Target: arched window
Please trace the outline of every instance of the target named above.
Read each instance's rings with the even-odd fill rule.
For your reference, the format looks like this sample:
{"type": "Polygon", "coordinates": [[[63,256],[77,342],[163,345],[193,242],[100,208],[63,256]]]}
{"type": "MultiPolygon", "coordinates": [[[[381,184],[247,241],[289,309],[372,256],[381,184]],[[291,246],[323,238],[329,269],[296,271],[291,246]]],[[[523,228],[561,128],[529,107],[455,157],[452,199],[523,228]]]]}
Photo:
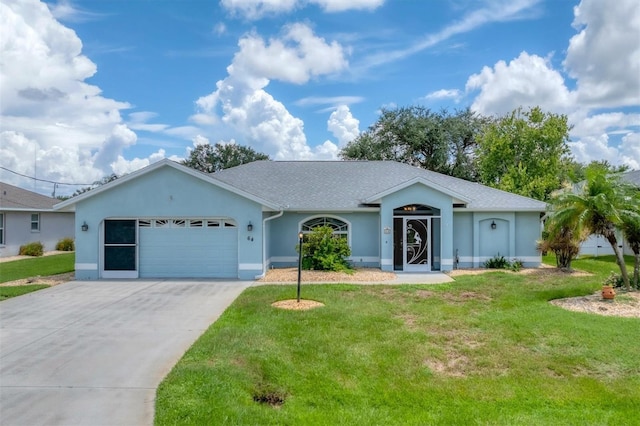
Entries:
{"type": "Polygon", "coordinates": [[[333,229],[333,234],[339,236],[348,240],[349,230],[349,224],[345,221],[338,218],[331,217],[325,216],[320,217],[314,217],[302,222],[300,226],[300,231],[304,234],[312,232],[314,228],[318,227],[325,226],[329,227],[333,229]]]}

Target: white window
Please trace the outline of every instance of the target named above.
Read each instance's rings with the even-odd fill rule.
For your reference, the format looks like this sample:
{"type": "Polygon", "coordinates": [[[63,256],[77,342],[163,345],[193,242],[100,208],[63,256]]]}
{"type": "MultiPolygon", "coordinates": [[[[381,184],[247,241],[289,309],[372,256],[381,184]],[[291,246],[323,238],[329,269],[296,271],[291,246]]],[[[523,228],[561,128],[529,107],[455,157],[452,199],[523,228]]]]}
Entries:
{"type": "Polygon", "coordinates": [[[39,232],[40,230],[40,214],[38,213],[34,213],[32,214],[31,215],[31,228],[30,228],[32,232],[39,232]]]}
{"type": "Polygon", "coordinates": [[[337,218],[331,217],[316,217],[307,220],[302,223],[300,229],[303,234],[306,234],[312,232],[314,228],[318,227],[325,226],[329,227],[333,229],[333,235],[335,235],[348,239],[349,229],[349,225],[347,222],[337,218]]]}
{"type": "Polygon", "coordinates": [[[4,245],[4,214],[2,213],[0,213],[0,245],[4,245]]]}

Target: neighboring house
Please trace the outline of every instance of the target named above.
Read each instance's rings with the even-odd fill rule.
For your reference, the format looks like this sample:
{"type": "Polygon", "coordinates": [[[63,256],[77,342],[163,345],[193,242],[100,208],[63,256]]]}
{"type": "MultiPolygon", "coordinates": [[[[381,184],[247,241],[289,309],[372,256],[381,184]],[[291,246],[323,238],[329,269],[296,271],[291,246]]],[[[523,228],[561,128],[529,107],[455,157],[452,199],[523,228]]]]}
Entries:
{"type": "Polygon", "coordinates": [[[347,239],[352,251],[351,262],[357,266],[379,267],[385,270],[425,272],[450,270],[456,267],[480,267],[484,261],[497,255],[521,259],[526,266],[538,266],[541,260],[535,241],[540,238],[540,219],[546,208],[546,203],[400,163],[383,161],[284,162],[258,161],[208,175],[165,159],[138,171],[57,205],[57,211],[75,211],[77,221],[76,248],[76,279],[156,277],[207,277],[253,279],[265,273],[268,268],[297,265],[298,232],[309,232],[318,225],[330,225],[336,234],[347,239]]]}
{"type": "Polygon", "coordinates": [[[0,257],[4,257],[18,255],[20,246],[32,242],[41,241],[46,251],[54,250],[57,243],[61,238],[74,238],[74,213],[53,211],[53,207],[59,200],[4,183],[0,182],[0,257]]]}
{"type": "MultiPolygon", "coordinates": [[[[588,239],[583,242],[580,247],[580,254],[597,256],[604,255],[614,255],[613,249],[607,240],[602,235],[591,235],[588,239]]],[[[636,186],[640,189],[640,170],[623,173],[620,178],[626,182],[636,186]]],[[[616,237],[620,247],[625,255],[633,255],[633,253],[623,236],[622,232],[616,231],[616,237]]]]}

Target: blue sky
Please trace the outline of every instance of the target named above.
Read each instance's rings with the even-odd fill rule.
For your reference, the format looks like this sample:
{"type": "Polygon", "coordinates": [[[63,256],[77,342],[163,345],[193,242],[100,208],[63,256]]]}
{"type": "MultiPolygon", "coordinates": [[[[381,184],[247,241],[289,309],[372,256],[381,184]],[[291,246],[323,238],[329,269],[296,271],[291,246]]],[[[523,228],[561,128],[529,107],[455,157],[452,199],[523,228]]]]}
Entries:
{"type": "MultiPolygon", "coordinates": [[[[540,106],[547,111],[566,114],[573,125],[570,147],[576,159],[585,163],[598,158],[640,169],[640,8],[636,1],[562,0],[433,0],[255,0],[71,1],[1,0],[2,59],[0,166],[22,174],[59,182],[89,183],[111,173],[127,173],[165,157],[183,159],[196,144],[222,142],[249,145],[279,160],[335,160],[341,147],[375,122],[382,107],[421,105],[434,109],[470,108],[485,115],[501,115],[519,106],[540,106]]],[[[28,188],[34,186],[31,180],[0,169],[1,180],[28,188]]],[[[35,186],[41,192],[50,191],[50,183],[35,186]]],[[[73,192],[74,186],[64,186],[62,192],[73,192]]]]}

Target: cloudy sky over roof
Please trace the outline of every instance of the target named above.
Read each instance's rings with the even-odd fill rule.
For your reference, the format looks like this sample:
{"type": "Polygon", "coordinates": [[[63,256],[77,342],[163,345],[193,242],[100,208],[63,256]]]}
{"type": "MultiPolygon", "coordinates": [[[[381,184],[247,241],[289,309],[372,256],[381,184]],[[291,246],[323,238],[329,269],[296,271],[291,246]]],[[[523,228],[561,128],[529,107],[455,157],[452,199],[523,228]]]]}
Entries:
{"type": "MultiPolygon", "coordinates": [[[[256,0],[72,1],[0,0],[0,166],[25,175],[60,182],[89,183],[108,175],[130,172],[162,158],[183,159],[196,143],[235,142],[269,154],[272,159],[311,160],[336,159],[340,148],[376,121],[381,108],[420,104],[436,110],[470,108],[485,115],[502,115],[517,107],[538,105],[550,112],[567,114],[572,125],[571,146],[574,157],[584,163],[598,158],[640,169],[640,1],[562,0],[448,0],[424,1],[392,0],[256,0]]],[[[1,180],[33,190],[33,181],[0,169],[1,180]]],[[[51,183],[37,187],[40,192],[52,191],[51,183]]],[[[62,187],[58,192],[72,192],[76,187],[62,187]]]]}

